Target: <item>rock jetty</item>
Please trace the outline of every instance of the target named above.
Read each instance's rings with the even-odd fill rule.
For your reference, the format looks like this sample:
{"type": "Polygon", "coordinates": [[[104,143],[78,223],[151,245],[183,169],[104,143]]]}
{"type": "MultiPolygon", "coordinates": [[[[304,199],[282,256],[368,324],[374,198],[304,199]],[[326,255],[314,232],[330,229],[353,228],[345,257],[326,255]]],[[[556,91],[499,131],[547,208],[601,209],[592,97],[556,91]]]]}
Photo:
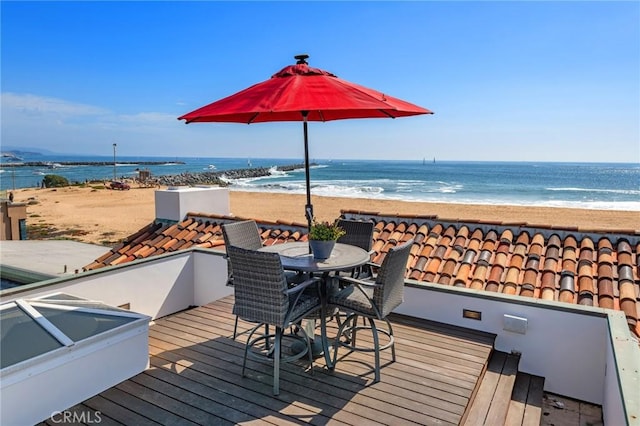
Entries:
{"type": "MultiPolygon", "coordinates": [[[[187,172],[175,175],[163,175],[153,177],[154,183],[159,185],[174,186],[185,186],[208,185],[228,186],[228,180],[248,178],[255,178],[269,176],[271,173],[271,168],[262,167],[258,168],[249,168],[218,171],[190,173],[187,172]]],[[[294,165],[277,166],[276,170],[285,172],[300,169],[304,169],[304,164],[292,164],[294,165]]]]}
{"type": "MultiPolygon", "coordinates": [[[[30,161],[28,162],[18,162],[2,163],[2,167],[10,168],[31,167],[35,167],[56,168],[60,166],[113,166],[114,162],[96,161],[62,161],[58,162],[44,161],[30,161]]],[[[179,164],[186,164],[182,161],[174,161],[170,162],[164,161],[137,161],[133,162],[129,161],[118,161],[117,164],[122,165],[139,165],[143,166],[156,165],[179,164]]]]}

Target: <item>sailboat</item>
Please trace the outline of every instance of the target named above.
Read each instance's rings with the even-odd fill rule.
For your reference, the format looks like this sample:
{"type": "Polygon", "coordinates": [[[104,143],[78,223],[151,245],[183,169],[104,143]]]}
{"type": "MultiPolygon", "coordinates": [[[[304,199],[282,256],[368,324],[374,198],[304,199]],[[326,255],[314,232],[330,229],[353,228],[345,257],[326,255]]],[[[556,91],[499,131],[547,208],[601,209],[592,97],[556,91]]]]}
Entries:
{"type": "MultiPolygon", "coordinates": [[[[426,159],[427,158],[423,157],[423,161],[422,162],[423,166],[426,165],[426,159]]],[[[437,163],[436,162],[435,156],[433,159],[433,164],[437,163]]]]}
{"type": "Polygon", "coordinates": [[[248,167],[252,167],[252,164],[250,159],[247,160],[247,165],[248,167]]]}

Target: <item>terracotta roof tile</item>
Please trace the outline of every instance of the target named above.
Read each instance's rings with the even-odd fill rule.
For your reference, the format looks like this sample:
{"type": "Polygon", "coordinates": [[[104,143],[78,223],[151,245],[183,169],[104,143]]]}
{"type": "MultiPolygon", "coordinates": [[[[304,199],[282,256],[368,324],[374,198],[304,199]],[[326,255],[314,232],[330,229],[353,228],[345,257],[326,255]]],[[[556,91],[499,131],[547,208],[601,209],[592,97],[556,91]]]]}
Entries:
{"type": "Polygon", "coordinates": [[[512,286],[517,287],[519,283],[523,282],[520,276],[521,272],[520,267],[516,267],[512,266],[507,269],[507,271],[504,282],[509,285],[512,286]]]}
{"type": "Polygon", "coordinates": [[[413,259],[417,259],[419,257],[422,250],[422,249],[419,244],[414,242],[411,247],[410,250],[410,255],[413,259]]]}
{"type": "Polygon", "coordinates": [[[533,243],[532,243],[529,248],[529,254],[531,255],[535,255],[539,257],[542,256],[543,251],[543,247],[541,244],[533,243]]]}
{"type": "Polygon", "coordinates": [[[474,262],[477,254],[477,250],[472,249],[468,247],[466,252],[465,252],[463,257],[461,263],[466,264],[470,264],[474,262]]]}
{"type": "Polygon", "coordinates": [[[430,245],[424,245],[420,254],[421,258],[422,257],[428,258],[430,255],[434,247],[430,245]]]}
{"type": "MultiPolygon", "coordinates": [[[[575,228],[548,226],[537,226],[486,221],[464,222],[443,220],[433,216],[381,216],[377,213],[352,213],[344,217],[374,221],[372,261],[381,263],[391,247],[414,237],[414,242],[407,265],[407,278],[418,281],[437,282],[441,284],[541,299],[563,303],[582,304],[623,311],[631,329],[640,335],[640,285],[640,233],[581,232],[575,228]]],[[[90,270],[196,246],[208,248],[224,246],[221,229],[222,223],[246,219],[222,216],[199,214],[171,224],[157,222],[151,223],[87,266],[84,270],[90,270]]],[[[307,241],[306,224],[257,221],[265,245],[279,244],[288,241],[307,241]]]]}
{"type": "Polygon", "coordinates": [[[563,270],[572,271],[570,272],[575,272],[576,264],[576,257],[575,248],[571,247],[565,247],[563,251],[562,260],[562,266],[563,270]]]}
{"type": "MultiPolygon", "coordinates": [[[[192,241],[185,241],[183,245],[181,247],[182,250],[190,248],[197,245],[192,241]]],[[[224,244],[223,242],[219,245],[223,245],[224,244]]]]}
{"type": "Polygon", "coordinates": [[[537,279],[538,273],[537,269],[531,268],[529,268],[525,270],[525,271],[522,282],[522,287],[530,287],[531,289],[535,288],[537,279]]]}
{"type": "Polygon", "coordinates": [[[504,266],[494,264],[491,268],[488,279],[486,288],[488,291],[492,291],[497,292],[499,288],[501,282],[501,278],[504,271],[504,266]]]}
{"type": "Polygon", "coordinates": [[[485,265],[485,266],[489,265],[491,259],[493,255],[493,248],[494,242],[489,242],[488,244],[490,248],[483,248],[478,258],[477,263],[480,264],[485,265]]]}
{"type": "MultiPolygon", "coordinates": [[[[449,278],[453,277],[454,273],[454,271],[457,265],[457,261],[454,259],[450,258],[445,261],[444,267],[442,269],[442,275],[447,277],[449,278]]],[[[447,283],[448,285],[448,280],[447,283]]]]}
{"type": "Polygon", "coordinates": [[[434,257],[439,259],[443,259],[447,251],[447,245],[443,245],[447,242],[444,238],[442,241],[443,244],[439,244],[436,248],[432,255],[434,257]]]}
{"type": "Polygon", "coordinates": [[[486,281],[488,267],[486,263],[477,263],[476,267],[473,273],[473,278],[470,285],[470,288],[475,289],[484,289],[486,281]]]}
{"type": "Polygon", "coordinates": [[[511,244],[511,243],[513,239],[513,232],[509,229],[505,229],[502,233],[500,237],[500,241],[503,242],[507,242],[505,243],[511,244]]]}
{"type": "Polygon", "coordinates": [[[563,271],[561,274],[560,285],[560,289],[559,300],[563,302],[569,303],[573,303],[573,296],[575,292],[574,273],[570,271],[563,271]]]}
{"type": "Polygon", "coordinates": [[[471,270],[471,263],[465,263],[460,266],[455,276],[454,282],[454,286],[467,287],[469,283],[469,277],[471,270]]]}
{"type": "Polygon", "coordinates": [[[618,264],[621,264],[630,266],[634,263],[632,261],[632,257],[631,253],[618,251],[618,255],[617,258],[618,264]]]}
{"type": "Polygon", "coordinates": [[[477,254],[480,251],[481,241],[477,239],[473,238],[471,239],[470,239],[467,246],[467,250],[468,252],[472,252],[477,254]]]}
{"type": "MultiPolygon", "coordinates": [[[[543,290],[546,289],[553,290],[551,291],[555,292],[555,287],[556,273],[552,271],[545,271],[542,273],[541,280],[541,287],[543,290]]],[[[553,300],[552,298],[550,299],[546,299],[549,300],[553,300]]]]}
{"type": "Polygon", "coordinates": [[[545,254],[545,258],[543,266],[543,270],[548,271],[557,271],[558,262],[559,256],[559,248],[554,246],[548,246],[545,254]]]}
{"type": "Polygon", "coordinates": [[[548,241],[547,244],[548,247],[554,247],[559,249],[561,246],[561,240],[559,236],[559,235],[554,233],[554,234],[550,236],[548,241]]]}
{"type": "Polygon", "coordinates": [[[476,228],[472,234],[470,238],[470,239],[474,240],[474,239],[479,241],[484,239],[483,233],[481,229],[480,228],[476,228]]]}

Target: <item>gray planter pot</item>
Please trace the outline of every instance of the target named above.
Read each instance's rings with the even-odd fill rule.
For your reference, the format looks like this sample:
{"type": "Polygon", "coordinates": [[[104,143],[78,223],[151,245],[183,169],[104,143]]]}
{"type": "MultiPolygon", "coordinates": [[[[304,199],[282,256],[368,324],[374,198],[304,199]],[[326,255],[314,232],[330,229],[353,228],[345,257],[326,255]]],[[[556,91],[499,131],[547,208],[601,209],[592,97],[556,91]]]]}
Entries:
{"type": "Polygon", "coordinates": [[[333,249],[335,245],[336,241],[330,241],[310,240],[309,242],[314,259],[319,260],[325,260],[329,258],[333,249]]]}

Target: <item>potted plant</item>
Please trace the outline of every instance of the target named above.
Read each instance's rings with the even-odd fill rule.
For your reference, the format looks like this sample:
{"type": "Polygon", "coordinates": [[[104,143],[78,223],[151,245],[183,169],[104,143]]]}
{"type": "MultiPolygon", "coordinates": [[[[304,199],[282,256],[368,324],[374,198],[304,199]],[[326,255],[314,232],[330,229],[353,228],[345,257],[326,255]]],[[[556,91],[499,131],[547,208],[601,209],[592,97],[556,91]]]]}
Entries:
{"type": "Polygon", "coordinates": [[[309,242],[311,250],[315,259],[320,260],[324,260],[330,257],[332,251],[337,239],[346,234],[346,231],[338,225],[338,221],[336,220],[332,223],[328,221],[316,221],[314,218],[309,233],[309,242]]]}

